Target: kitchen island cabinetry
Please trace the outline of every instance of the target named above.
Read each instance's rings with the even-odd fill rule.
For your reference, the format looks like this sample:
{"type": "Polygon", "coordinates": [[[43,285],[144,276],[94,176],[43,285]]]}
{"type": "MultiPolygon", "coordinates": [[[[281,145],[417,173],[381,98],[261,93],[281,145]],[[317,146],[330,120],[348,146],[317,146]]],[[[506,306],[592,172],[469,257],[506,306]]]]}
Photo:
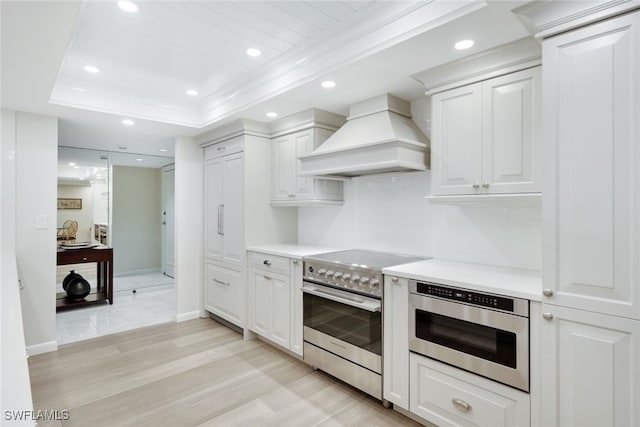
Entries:
{"type": "Polygon", "coordinates": [[[409,295],[408,284],[408,279],[385,275],[384,281],[383,334],[384,338],[383,359],[383,399],[384,399],[405,410],[409,410],[409,349],[408,324],[409,314],[408,299],[409,295]]]}
{"type": "Polygon", "coordinates": [[[301,163],[298,157],[309,154],[329,138],[345,120],[342,116],[316,109],[312,109],[293,116],[284,118],[271,124],[271,128],[274,133],[272,140],[272,160],[273,166],[272,189],[272,205],[277,206],[338,205],[343,203],[343,185],[341,181],[311,177],[300,176],[301,163]]]}
{"type": "Polygon", "coordinates": [[[203,309],[241,328],[247,327],[247,254],[246,249],[249,245],[284,242],[294,239],[297,233],[297,213],[292,210],[273,208],[270,204],[270,179],[272,171],[270,160],[271,149],[268,126],[247,120],[239,120],[201,136],[203,150],[204,228],[203,250],[204,258],[203,309]]]}
{"type": "Polygon", "coordinates": [[[523,193],[535,193],[541,191],[540,173],[541,167],[540,127],[539,123],[541,82],[539,66],[435,94],[432,98],[432,116],[433,126],[431,143],[432,173],[432,196],[523,193]]]}

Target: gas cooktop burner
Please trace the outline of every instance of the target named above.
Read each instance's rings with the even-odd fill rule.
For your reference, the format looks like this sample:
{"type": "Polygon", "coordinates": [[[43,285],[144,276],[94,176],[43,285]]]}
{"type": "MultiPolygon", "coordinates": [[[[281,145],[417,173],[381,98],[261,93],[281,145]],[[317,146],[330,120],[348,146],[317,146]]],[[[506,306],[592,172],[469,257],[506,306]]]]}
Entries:
{"type": "Polygon", "coordinates": [[[420,261],[429,258],[361,250],[345,250],[304,257],[304,279],[309,281],[380,298],[382,293],[382,269],[393,266],[420,261]]]}

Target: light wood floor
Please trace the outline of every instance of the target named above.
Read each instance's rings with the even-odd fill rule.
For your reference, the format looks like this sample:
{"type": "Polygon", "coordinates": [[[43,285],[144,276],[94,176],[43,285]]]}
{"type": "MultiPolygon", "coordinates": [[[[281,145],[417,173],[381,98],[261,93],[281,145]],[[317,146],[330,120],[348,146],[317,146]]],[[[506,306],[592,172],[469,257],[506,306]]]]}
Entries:
{"type": "Polygon", "coordinates": [[[384,409],[380,403],[355,389],[258,340],[244,341],[240,335],[210,319],[198,319],[187,322],[164,324],[61,346],[58,351],[30,357],[29,364],[35,410],[70,410],[69,421],[39,422],[38,426],[243,426],[418,426],[414,422],[392,410],[384,409]]]}

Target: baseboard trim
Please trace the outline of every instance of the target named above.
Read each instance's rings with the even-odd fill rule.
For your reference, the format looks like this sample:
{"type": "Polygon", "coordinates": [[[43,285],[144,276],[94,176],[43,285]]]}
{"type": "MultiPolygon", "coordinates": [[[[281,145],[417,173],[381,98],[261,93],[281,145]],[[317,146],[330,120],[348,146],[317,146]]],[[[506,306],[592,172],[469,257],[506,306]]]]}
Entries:
{"type": "Polygon", "coordinates": [[[154,273],[161,273],[161,269],[159,268],[151,268],[149,269],[144,269],[134,270],[124,271],[114,272],[114,277],[119,277],[136,275],[140,275],[154,273]]]}
{"type": "Polygon", "coordinates": [[[178,323],[194,319],[200,318],[200,312],[199,310],[195,310],[195,311],[177,314],[176,317],[176,322],[178,323]]]}
{"type": "Polygon", "coordinates": [[[34,356],[40,354],[57,351],[58,349],[58,345],[57,341],[52,341],[33,345],[25,347],[29,356],[34,356]]]}

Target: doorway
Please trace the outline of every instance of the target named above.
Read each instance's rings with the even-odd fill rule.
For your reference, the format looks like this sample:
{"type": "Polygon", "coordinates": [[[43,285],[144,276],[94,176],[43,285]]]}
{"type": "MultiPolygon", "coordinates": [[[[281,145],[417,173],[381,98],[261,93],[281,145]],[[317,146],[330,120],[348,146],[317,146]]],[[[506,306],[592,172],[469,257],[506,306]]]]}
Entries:
{"type": "Polygon", "coordinates": [[[174,259],[175,237],[175,200],[174,196],[175,192],[175,165],[169,165],[162,168],[162,204],[163,208],[162,231],[162,268],[163,274],[174,279],[174,268],[175,264],[174,259]]]}

